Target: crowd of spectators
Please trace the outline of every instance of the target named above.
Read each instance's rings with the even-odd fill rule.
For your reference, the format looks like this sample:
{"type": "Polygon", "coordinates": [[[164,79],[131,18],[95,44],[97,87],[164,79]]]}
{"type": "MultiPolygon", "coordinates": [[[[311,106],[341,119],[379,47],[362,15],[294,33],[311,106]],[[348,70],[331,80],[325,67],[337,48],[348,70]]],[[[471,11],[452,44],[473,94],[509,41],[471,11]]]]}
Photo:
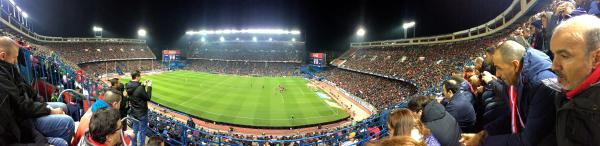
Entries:
{"type": "Polygon", "coordinates": [[[304,43],[276,42],[222,42],[218,43],[206,43],[192,44],[190,52],[188,58],[213,59],[229,60],[248,61],[283,61],[300,62],[305,54],[304,47],[304,43]]]}
{"type": "Polygon", "coordinates": [[[375,120],[367,120],[355,123],[352,125],[345,126],[329,129],[321,129],[313,132],[292,134],[285,136],[277,136],[262,134],[255,135],[249,134],[237,134],[233,128],[228,131],[218,131],[210,129],[204,129],[203,127],[192,125],[188,122],[187,124],[171,115],[168,110],[161,110],[161,112],[149,111],[150,129],[156,134],[167,138],[163,140],[168,143],[173,143],[182,142],[182,138],[186,137],[187,141],[186,145],[194,146],[199,145],[213,145],[220,141],[221,142],[228,145],[258,145],[259,143],[255,141],[253,142],[248,140],[258,140],[269,141],[268,145],[296,146],[301,143],[306,144],[323,146],[328,145],[340,144],[346,142],[358,142],[354,139],[361,139],[369,137],[373,138],[378,136],[374,133],[384,128],[379,125],[381,124],[375,124],[382,120],[378,114],[373,116],[375,120]],[[282,140],[291,140],[286,142],[271,142],[274,141],[280,141],[282,140]],[[187,129],[189,128],[194,128],[194,130],[187,129]],[[298,139],[304,139],[301,141],[298,139]],[[184,136],[184,131],[186,135],[184,136]]]}
{"type": "Polygon", "coordinates": [[[424,91],[433,88],[438,87],[440,82],[451,72],[464,65],[468,64],[470,59],[482,54],[484,47],[500,38],[504,38],[505,34],[501,36],[463,42],[428,45],[404,46],[359,48],[353,53],[341,58],[347,61],[338,67],[357,70],[365,72],[380,74],[392,77],[405,79],[418,85],[419,89],[424,91]]]}
{"type": "Polygon", "coordinates": [[[129,59],[144,58],[148,59],[150,58],[155,59],[156,57],[154,54],[145,43],[131,43],[109,42],[65,42],[63,43],[49,43],[41,44],[53,50],[72,62],[77,64],[81,63],[111,60],[118,59],[129,59]]]}
{"type": "Polygon", "coordinates": [[[329,70],[317,74],[317,76],[324,77],[346,91],[364,99],[379,109],[385,108],[403,101],[408,97],[416,93],[416,88],[412,85],[406,82],[360,73],[337,68],[329,70]]]}
{"type": "Polygon", "coordinates": [[[131,72],[136,70],[143,71],[148,71],[161,69],[163,67],[161,62],[155,60],[149,59],[151,60],[130,60],[112,61],[92,62],[88,63],[84,63],[78,64],[84,72],[83,73],[90,76],[96,76],[108,73],[112,73],[119,74],[119,69],[123,73],[131,72]]]}
{"type": "Polygon", "coordinates": [[[272,76],[295,76],[299,75],[299,63],[268,62],[257,62],[235,61],[225,61],[211,60],[197,59],[189,60],[187,66],[183,69],[192,70],[206,72],[219,73],[230,74],[249,75],[272,76]]]}

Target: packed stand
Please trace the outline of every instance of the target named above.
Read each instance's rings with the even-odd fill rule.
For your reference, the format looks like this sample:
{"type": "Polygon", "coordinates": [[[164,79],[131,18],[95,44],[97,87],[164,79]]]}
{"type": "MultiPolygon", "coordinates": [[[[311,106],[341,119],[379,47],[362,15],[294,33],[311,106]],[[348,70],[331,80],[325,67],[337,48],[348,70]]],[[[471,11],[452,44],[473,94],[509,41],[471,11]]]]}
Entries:
{"type": "Polygon", "coordinates": [[[57,52],[66,59],[78,64],[81,63],[102,61],[118,59],[155,59],[156,57],[150,49],[145,43],[129,43],[107,42],[65,42],[63,43],[47,43],[43,45],[57,52]]]}
{"type": "Polygon", "coordinates": [[[119,74],[123,73],[132,72],[136,70],[143,71],[159,70],[163,67],[161,63],[155,60],[126,60],[122,61],[111,61],[95,62],[85,63],[79,64],[85,75],[97,77],[104,74],[109,73],[119,74]]]}
{"type": "Polygon", "coordinates": [[[216,73],[247,75],[272,76],[298,76],[299,74],[298,68],[300,64],[296,63],[264,62],[256,62],[234,61],[223,61],[211,60],[197,59],[188,60],[188,65],[183,69],[198,71],[216,73]]]}
{"type": "Polygon", "coordinates": [[[210,129],[199,128],[189,120],[185,123],[172,116],[167,109],[159,111],[149,111],[150,127],[153,134],[163,137],[165,142],[169,144],[186,145],[218,145],[219,142],[226,145],[275,145],[296,146],[301,144],[317,145],[321,146],[348,143],[355,144],[361,139],[375,139],[383,135],[381,131],[385,127],[377,126],[384,122],[384,116],[377,115],[373,115],[371,119],[355,123],[352,125],[340,127],[332,129],[324,129],[308,133],[285,136],[276,136],[261,134],[254,135],[250,134],[239,134],[235,133],[235,128],[228,131],[217,131],[210,129]],[[186,144],[182,141],[185,136],[186,144]]]}
{"type": "Polygon", "coordinates": [[[364,99],[379,109],[383,109],[388,107],[399,103],[404,101],[410,96],[416,93],[416,88],[408,83],[401,81],[355,72],[342,69],[335,68],[335,69],[328,70],[317,74],[317,76],[323,77],[330,81],[334,83],[339,87],[355,95],[364,99]]]}
{"type": "Polygon", "coordinates": [[[279,42],[224,42],[218,43],[200,43],[192,45],[190,51],[188,58],[207,59],[215,59],[235,61],[274,61],[279,62],[283,61],[288,62],[301,62],[305,53],[303,43],[279,42]]]}

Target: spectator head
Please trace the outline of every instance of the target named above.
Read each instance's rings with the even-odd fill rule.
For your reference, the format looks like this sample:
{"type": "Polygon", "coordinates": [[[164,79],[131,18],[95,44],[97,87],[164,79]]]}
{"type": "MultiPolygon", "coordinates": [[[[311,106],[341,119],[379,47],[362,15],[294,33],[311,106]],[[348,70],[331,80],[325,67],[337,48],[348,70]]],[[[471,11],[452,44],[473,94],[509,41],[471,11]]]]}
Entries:
{"type": "Polygon", "coordinates": [[[411,111],[415,113],[420,117],[425,106],[431,102],[433,99],[434,101],[434,97],[428,96],[417,96],[415,97],[414,97],[409,101],[408,106],[407,108],[411,110],[411,111]]]}
{"type": "Polygon", "coordinates": [[[390,113],[387,122],[388,130],[388,134],[393,137],[394,136],[410,136],[414,139],[420,141],[424,138],[422,137],[430,134],[430,132],[419,119],[421,118],[413,114],[414,113],[407,109],[399,109],[390,113]]]}
{"type": "Polygon", "coordinates": [[[554,54],[554,58],[552,66],[552,70],[557,74],[559,82],[564,90],[571,90],[583,82],[600,63],[600,19],[594,16],[588,15],[584,15],[575,17],[574,17],[565,21],[556,27],[551,39],[550,48],[554,54]]]}
{"type": "Polygon", "coordinates": [[[110,80],[109,80],[111,84],[111,86],[116,86],[119,82],[119,78],[114,78],[110,80]]]}
{"type": "Polygon", "coordinates": [[[468,77],[468,81],[473,87],[477,87],[481,86],[481,81],[480,83],[479,76],[477,75],[472,75],[468,77]]]}
{"type": "Polygon", "coordinates": [[[372,142],[366,143],[366,146],[426,146],[426,144],[422,142],[419,142],[408,136],[395,136],[397,137],[392,137],[387,139],[383,139],[379,141],[372,142]]]}
{"type": "Polygon", "coordinates": [[[495,51],[496,50],[492,47],[490,47],[486,49],[485,52],[485,59],[484,57],[485,61],[489,64],[493,64],[493,55],[495,51]]]}
{"type": "Polygon", "coordinates": [[[117,93],[118,92],[112,91],[115,89],[112,89],[105,92],[105,96],[104,101],[112,107],[110,108],[119,109],[120,107],[120,103],[122,99],[122,98],[121,94],[117,93]]]}
{"type": "Polygon", "coordinates": [[[14,65],[15,64],[17,63],[18,53],[19,48],[15,41],[9,38],[10,37],[3,36],[5,37],[0,37],[0,60],[14,65]]]}
{"type": "Polygon", "coordinates": [[[141,78],[141,72],[138,70],[135,71],[131,73],[132,79],[132,80],[137,81],[139,81],[141,78]]]}
{"type": "Polygon", "coordinates": [[[444,91],[442,93],[444,97],[448,99],[452,98],[452,96],[460,90],[460,87],[458,83],[454,80],[450,79],[443,82],[442,87],[444,91]]]}
{"type": "Polygon", "coordinates": [[[105,145],[120,145],[121,141],[121,134],[120,130],[122,129],[122,125],[120,121],[120,115],[118,109],[101,109],[94,112],[90,120],[89,129],[89,133],[92,139],[96,142],[101,143],[105,145]]]}
{"type": "Polygon", "coordinates": [[[482,72],[483,64],[484,59],[481,57],[477,57],[477,59],[476,57],[474,61],[475,63],[475,69],[481,72],[482,72]]]}
{"type": "Polygon", "coordinates": [[[519,74],[521,70],[522,63],[521,59],[522,59],[525,53],[525,48],[518,43],[514,41],[508,40],[501,44],[495,51],[494,55],[493,60],[496,70],[496,76],[501,79],[509,85],[515,85],[519,74]]]}
{"type": "Polygon", "coordinates": [[[450,78],[460,84],[461,82],[462,84],[465,80],[463,76],[465,74],[462,72],[454,72],[451,76],[450,78]]]}

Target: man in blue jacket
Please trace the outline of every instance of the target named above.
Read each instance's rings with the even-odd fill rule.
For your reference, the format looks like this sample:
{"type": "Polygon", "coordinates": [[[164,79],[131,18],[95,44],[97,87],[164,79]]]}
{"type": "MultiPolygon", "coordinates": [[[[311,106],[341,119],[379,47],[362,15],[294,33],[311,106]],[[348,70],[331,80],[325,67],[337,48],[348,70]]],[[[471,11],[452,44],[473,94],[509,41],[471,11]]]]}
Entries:
{"type": "Polygon", "coordinates": [[[446,102],[444,106],[447,112],[454,117],[458,123],[462,131],[470,132],[474,129],[476,118],[476,114],[473,106],[471,103],[473,97],[471,93],[466,91],[462,91],[458,82],[451,79],[444,81],[442,87],[444,91],[442,93],[444,97],[446,102]]]}
{"type": "Polygon", "coordinates": [[[556,140],[554,137],[555,108],[552,97],[558,93],[558,89],[549,87],[544,84],[544,80],[550,80],[557,77],[551,70],[551,61],[547,55],[535,49],[527,49],[516,42],[512,41],[506,41],[497,48],[493,59],[495,64],[497,77],[503,80],[505,84],[507,93],[500,94],[509,101],[509,113],[499,118],[485,126],[484,130],[474,136],[465,136],[467,145],[476,145],[480,144],[487,145],[504,145],[508,146],[523,145],[556,145],[556,140]],[[497,131],[509,131],[508,133],[497,131]]]}

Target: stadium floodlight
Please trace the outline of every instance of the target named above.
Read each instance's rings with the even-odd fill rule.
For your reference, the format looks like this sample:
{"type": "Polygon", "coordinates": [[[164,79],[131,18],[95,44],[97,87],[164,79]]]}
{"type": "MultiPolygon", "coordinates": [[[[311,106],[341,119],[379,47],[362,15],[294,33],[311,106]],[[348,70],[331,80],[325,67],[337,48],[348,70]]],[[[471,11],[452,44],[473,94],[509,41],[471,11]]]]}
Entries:
{"type": "Polygon", "coordinates": [[[138,36],[143,37],[145,37],[147,35],[147,31],[144,29],[139,29],[137,32],[138,36]]]}
{"type": "Polygon", "coordinates": [[[93,31],[95,32],[99,32],[103,31],[103,28],[95,26],[93,26],[93,31]]]}
{"type": "Polygon", "coordinates": [[[257,42],[257,37],[255,36],[253,36],[252,40],[255,42],[257,42]]]}
{"type": "Polygon", "coordinates": [[[225,40],[225,39],[222,35],[220,38],[221,43],[222,42],[226,41],[225,40]]]}
{"type": "Polygon", "coordinates": [[[219,30],[205,30],[195,31],[191,31],[188,33],[186,31],[186,34],[197,34],[203,35],[218,34],[236,34],[240,33],[255,34],[290,34],[297,35],[301,33],[299,30],[294,30],[274,29],[243,29],[239,30],[231,29],[223,29],[219,30]]]}
{"type": "Polygon", "coordinates": [[[300,31],[298,30],[293,30],[291,31],[290,32],[290,33],[296,35],[300,34],[300,31]]]}
{"type": "Polygon", "coordinates": [[[238,36],[236,39],[236,41],[239,41],[240,40],[238,36]]]}
{"type": "Polygon", "coordinates": [[[24,18],[28,18],[30,16],[25,12],[23,10],[22,15],[24,18]]]}
{"type": "Polygon", "coordinates": [[[205,42],[206,41],[204,37],[202,37],[201,40],[201,42],[205,42]]]}
{"type": "Polygon", "coordinates": [[[184,34],[189,35],[193,35],[195,33],[192,31],[186,31],[186,33],[184,34]]]}
{"type": "MultiPolygon", "coordinates": [[[[404,23],[402,27],[403,27],[404,31],[404,38],[407,38],[407,34],[406,32],[408,28],[412,28],[415,27],[416,24],[413,20],[412,22],[404,23]]],[[[413,32],[414,34],[414,29],[413,32]]]]}
{"type": "Polygon", "coordinates": [[[270,38],[269,37],[269,41],[272,41],[274,39],[270,38]]]}
{"type": "Polygon", "coordinates": [[[356,33],[357,36],[361,37],[365,35],[366,33],[365,29],[363,28],[359,28],[356,33]]]}
{"type": "Polygon", "coordinates": [[[292,38],[291,41],[294,42],[297,40],[294,38],[292,38]]]}
{"type": "Polygon", "coordinates": [[[407,29],[415,26],[416,23],[413,21],[412,22],[404,23],[402,27],[405,29],[407,29]]]}

